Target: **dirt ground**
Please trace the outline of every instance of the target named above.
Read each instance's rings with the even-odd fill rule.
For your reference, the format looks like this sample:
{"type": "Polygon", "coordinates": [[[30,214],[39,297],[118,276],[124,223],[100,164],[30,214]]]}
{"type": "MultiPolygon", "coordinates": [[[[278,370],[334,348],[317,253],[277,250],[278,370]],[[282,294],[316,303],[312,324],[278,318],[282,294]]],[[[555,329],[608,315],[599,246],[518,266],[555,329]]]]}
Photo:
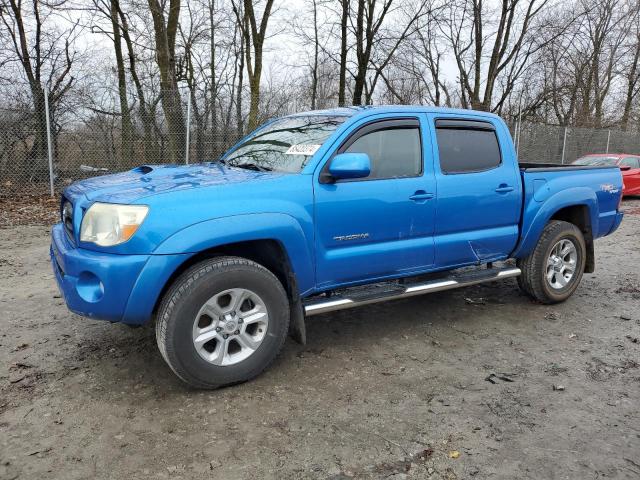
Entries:
{"type": "Polygon", "coordinates": [[[573,298],[558,306],[537,305],[521,294],[513,280],[315,317],[308,321],[308,345],[303,347],[289,340],[274,366],[251,383],[211,392],[189,390],[172,374],[157,350],[152,328],[131,329],[122,325],[84,319],[68,312],[58,294],[48,260],[49,227],[38,225],[0,228],[0,479],[8,479],[283,478],[409,478],[450,479],[489,478],[573,479],[640,478],[640,200],[624,201],[627,214],[619,232],[596,243],[597,273],[586,276],[573,298]]]}

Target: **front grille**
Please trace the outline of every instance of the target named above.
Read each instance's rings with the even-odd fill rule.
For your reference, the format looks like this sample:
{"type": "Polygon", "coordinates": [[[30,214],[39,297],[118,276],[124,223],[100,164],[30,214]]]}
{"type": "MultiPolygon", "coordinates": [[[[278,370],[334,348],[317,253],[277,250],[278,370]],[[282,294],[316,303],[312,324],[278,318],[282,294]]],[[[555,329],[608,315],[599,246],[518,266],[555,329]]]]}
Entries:
{"type": "Polygon", "coordinates": [[[62,222],[67,233],[72,240],[73,238],[73,204],[69,200],[63,199],[61,217],[62,222]]]}

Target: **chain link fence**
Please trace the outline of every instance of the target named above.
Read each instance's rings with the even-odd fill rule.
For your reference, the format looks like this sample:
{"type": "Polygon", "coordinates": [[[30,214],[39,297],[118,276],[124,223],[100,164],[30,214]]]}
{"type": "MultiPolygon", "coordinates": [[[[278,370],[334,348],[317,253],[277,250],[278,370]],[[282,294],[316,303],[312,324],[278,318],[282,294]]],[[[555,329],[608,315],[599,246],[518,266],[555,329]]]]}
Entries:
{"type": "Polygon", "coordinates": [[[144,110],[131,108],[126,124],[120,114],[86,107],[58,114],[52,110],[48,123],[46,113],[29,108],[9,108],[0,106],[0,196],[13,196],[23,194],[43,194],[57,192],[79,179],[127,170],[143,164],[192,163],[215,160],[242,136],[242,127],[221,117],[213,126],[211,115],[192,110],[185,95],[181,95],[182,103],[173,118],[166,118],[159,101],[144,110]]]}
{"type": "Polygon", "coordinates": [[[640,135],[635,132],[628,132],[611,129],[598,129],[575,127],[565,127],[550,125],[527,123],[523,122],[519,127],[517,123],[511,128],[519,160],[524,162],[569,164],[581,156],[591,153],[621,153],[640,154],[640,135]]]}
{"type": "MultiPolygon", "coordinates": [[[[240,138],[243,132],[242,122],[237,121],[236,112],[220,110],[215,116],[205,108],[191,108],[185,95],[181,95],[182,105],[177,109],[176,118],[167,119],[158,101],[143,111],[131,108],[129,128],[124,128],[121,115],[85,107],[60,113],[52,111],[48,123],[46,112],[25,108],[12,108],[0,107],[0,196],[14,196],[24,194],[48,194],[52,189],[58,192],[66,186],[82,178],[127,170],[143,164],[192,163],[215,160],[240,138]]],[[[604,129],[592,129],[517,122],[510,126],[520,161],[528,162],[568,164],[584,154],[616,152],[640,154],[640,136],[636,133],[604,129]]],[[[297,110],[295,105],[284,104],[263,117],[282,115],[297,110]]]]}

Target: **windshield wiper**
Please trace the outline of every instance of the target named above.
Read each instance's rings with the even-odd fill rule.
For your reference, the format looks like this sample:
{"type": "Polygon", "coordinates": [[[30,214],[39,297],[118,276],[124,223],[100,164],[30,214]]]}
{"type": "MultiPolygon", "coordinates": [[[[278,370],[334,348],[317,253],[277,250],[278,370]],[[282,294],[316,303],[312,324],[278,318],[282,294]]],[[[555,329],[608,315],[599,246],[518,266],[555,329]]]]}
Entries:
{"type": "Polygon", "coordinates": [[[260,165],[259,165],[255,163],[245,162],[247,163],[229,164],[228,163],[229,166],[246,169],[255,171],[264,172],[269,172],[273,170],[272,168],[260,165]]]}

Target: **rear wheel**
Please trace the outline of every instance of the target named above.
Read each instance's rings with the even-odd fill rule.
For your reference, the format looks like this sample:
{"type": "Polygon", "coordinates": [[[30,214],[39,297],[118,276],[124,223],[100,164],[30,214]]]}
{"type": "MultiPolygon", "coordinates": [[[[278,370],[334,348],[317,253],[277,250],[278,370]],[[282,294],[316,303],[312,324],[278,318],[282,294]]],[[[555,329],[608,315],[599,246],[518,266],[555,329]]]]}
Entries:
{"type": "Polygon", "coordinates": [[[574,225],[565,221],[552,220],[545,227],[535,248],[526,258],[518,260],[518,266],[522,269],[522,274],[518,279],[518,284],[524,292],[539,302],[547,304],[557,303],[565,300],[574,293],[580,282],[585,268],[586,246],[582,232],[574,225]]]}
{"type": "Polygon", "coordinates": [[[220,257],[202,262],[189,269],[179,277],[164,297],[159,309],[156,327],[156,335],[158,346],[165,360],[178,377],[195,388],[215,388],[248,380],[259,374],[274,360],[281,349],[286,337],[289,321],[288,298],[278,279],[265,268],[247,259],[236,257],[220,257]]]}

